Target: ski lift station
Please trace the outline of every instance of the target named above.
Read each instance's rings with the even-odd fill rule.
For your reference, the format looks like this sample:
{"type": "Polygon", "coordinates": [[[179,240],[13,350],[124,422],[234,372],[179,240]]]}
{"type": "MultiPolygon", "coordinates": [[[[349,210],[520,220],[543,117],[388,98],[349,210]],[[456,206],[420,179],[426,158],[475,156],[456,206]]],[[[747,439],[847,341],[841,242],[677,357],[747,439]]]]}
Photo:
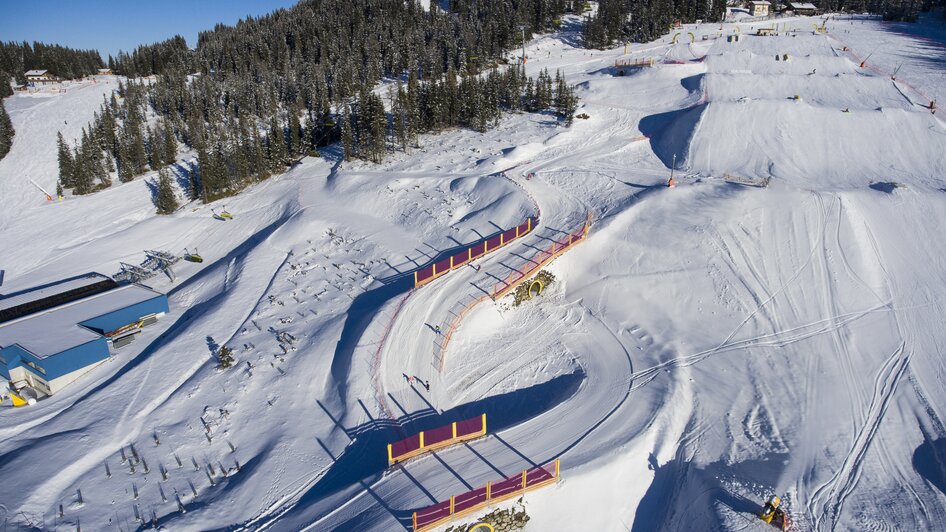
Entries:
{"type": "Polygon", "coordinates": [[[168,301],[165,295],[139,284],[119,284],[108,276],[92,273],[14,292],[0,295],[0,375],[10,381],[14,389],[32,388],[38,397],[52,395],[110,357],[110,349],[117,349],[131,342],[144,326],[151,324],[168,311],[168,301]]]}

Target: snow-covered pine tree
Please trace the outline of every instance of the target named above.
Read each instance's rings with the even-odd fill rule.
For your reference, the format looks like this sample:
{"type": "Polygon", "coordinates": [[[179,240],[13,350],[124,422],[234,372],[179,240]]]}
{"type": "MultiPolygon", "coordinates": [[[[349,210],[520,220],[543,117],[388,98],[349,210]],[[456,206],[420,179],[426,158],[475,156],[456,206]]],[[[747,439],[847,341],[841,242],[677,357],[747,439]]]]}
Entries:
{"type": "Polygon", "coordinates": [[[72,152],[64,140],[62,133],[58,131],[57,136],[57,155],[59,171],[59,183],[66,188],[72,188],[74,185],[72,181],[74,162],[72,152]]]}
{"type": "Polygon", "coordinates": [[[169,119],[164,118],[162,122],[163,142],[163,153],[162,158],[165,164],[172,164],[176,161],[178,148],[172,123],[169,119]]]}
{"type": "MultiPolygon", "coordinates": [[[[15,132],[10,118],[6,110],[2,100],[0,100],[0,159],[4,158],[11,149],[15,132]]],[[[7,83],[1,80],[0,80],[0,82],[7,83]]]]}
{"type": "Polygon", "coordinates": [[[156,210],[158,214],[165,215],[171,214],[177,209],[179,205],[172,186],[170,171],[166,168],[159,169],[158,178],[157,191],[155,199],[156,210]]]}

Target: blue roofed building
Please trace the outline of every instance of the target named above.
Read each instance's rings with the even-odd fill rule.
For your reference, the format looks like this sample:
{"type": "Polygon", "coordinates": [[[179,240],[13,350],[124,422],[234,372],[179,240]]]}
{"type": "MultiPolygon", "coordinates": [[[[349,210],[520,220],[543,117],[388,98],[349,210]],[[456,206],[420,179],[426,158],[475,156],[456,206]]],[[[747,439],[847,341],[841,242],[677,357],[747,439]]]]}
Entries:
{"type": "Polygon", "coordinates": [[[109,277],[92,273],[0,296],[0,376],[10,381],[16,390],[29,386],[41,396],[54,394],[110,357],[110,351],[128,344],[143,327],[153,322],[168,311],[167,296],[140,284],[120,285],[109,277]]]}

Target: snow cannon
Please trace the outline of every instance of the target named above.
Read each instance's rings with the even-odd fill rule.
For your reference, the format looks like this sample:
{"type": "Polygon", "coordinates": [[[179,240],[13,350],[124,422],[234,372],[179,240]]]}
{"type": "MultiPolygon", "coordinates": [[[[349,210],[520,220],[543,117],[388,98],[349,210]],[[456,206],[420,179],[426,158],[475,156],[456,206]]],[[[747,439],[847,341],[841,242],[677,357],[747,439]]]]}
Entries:
{"type": "Polygon", "coordinates": [[[788,529],[788,520],[783,510],[780,506],[781,502],[780,498],[776,495],[772,495],[765,504],[759,516],[761,520],[776,527],[777,528],[784,531],[788,529]]]}

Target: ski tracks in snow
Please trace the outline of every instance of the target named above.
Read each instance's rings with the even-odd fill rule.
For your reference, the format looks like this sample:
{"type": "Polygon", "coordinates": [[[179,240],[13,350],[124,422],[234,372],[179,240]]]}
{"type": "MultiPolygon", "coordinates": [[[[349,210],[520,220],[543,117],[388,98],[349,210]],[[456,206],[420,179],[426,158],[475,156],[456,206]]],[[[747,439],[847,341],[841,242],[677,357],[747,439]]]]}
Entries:
{"type": "Polygon", "coordinates": [[[873,393],[864,422],[858,431],[851,449],[840,467],[831,478],[816,490],[807,505],[807,512],[813,523],[816,530],[835,530],[845,501],[853,491],[860,477],[865,456],[878,431],[888,407],[900,381],[907,369],[912,352],[906,348],[905,343],[901,343],[897,349],[889,356],[876,374],[874,380],[873,393]]]}

